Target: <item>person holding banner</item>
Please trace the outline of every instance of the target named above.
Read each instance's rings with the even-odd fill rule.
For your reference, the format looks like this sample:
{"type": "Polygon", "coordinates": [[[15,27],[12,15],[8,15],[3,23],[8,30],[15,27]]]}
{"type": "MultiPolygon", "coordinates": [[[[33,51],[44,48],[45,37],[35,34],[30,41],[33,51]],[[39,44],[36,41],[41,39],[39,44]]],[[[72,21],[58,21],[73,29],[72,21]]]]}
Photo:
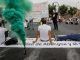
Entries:
{"type": "Polygon", "coordinates": [[[32,42],[34,43],[37,42],[37,41],[39,37],[42,42],[44,42],[50,41],[51,45],[52,44],[51,35],[51,27],[50,26],[46,24],[46,20],[43,18],[41,19],[42,25],[41,24],[38,28],[38,30],[36,34],[36,40],[32,42]]]}

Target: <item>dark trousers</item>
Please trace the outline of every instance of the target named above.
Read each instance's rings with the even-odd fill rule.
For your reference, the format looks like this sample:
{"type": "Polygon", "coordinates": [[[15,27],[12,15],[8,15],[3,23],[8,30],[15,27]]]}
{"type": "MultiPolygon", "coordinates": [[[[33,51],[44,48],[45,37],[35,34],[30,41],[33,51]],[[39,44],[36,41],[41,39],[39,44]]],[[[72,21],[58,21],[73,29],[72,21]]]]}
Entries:
{"type": "Polygon", "coordinates": [[[58,30],[58,26],[57,22],[53,22],[54,26],[54,29],[57,30],[58,30]]]}

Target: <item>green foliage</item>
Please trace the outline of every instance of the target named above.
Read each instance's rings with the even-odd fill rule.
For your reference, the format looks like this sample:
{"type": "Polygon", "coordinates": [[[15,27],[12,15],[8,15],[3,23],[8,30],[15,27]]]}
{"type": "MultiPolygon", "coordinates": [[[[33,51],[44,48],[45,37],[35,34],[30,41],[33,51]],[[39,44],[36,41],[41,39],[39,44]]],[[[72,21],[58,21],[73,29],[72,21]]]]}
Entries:
{"type": "Polygon", "coordinates": [[[65,15],[67,13],[68,7],[64,5],[63,5],[59,7],[59,11],[61,15],[65,15]]]}
{"type": "Polygon", "coordinates": [[[56,10],[56,6],[55,5],[51,5],[49,4],[48,6],[49,14],[52,15],[54,9],[55,10],[56,10]]]}
{"type": "Polygon", "coordinates": [[[70,7],[69,11],[68,9],[68,14],[72,16],[75,14],[76,14],[77,10],[78,9],[74,7],[70,7]]]}
{"type": "MultiPolygon", "coordinates": [[[[74,7],[70,7],[70,8],[69,10],[68,6],[64,5],[60,5],[62,6],[59,6],[59,11],[60,15],[65,16],[63,15],[67,15],[74,16],[72,15],[76,14],[77,10],[78,9],[74,7]]],[[[49,15],[52,15],[54,9],[55,10],[56,10],[56,6],[54,4],[50,5],[49,3],[48,7],[49,11],[49,15]]]]}

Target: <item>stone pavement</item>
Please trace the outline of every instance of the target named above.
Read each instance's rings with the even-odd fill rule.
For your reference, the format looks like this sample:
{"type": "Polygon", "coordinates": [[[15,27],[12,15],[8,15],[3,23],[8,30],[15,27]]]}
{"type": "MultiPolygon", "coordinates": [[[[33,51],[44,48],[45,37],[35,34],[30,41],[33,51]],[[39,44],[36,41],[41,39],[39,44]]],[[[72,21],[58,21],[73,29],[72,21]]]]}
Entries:
{"type": "MultiPolygon", "coordinates": [[[[46,49],[48,48],[42,49],[44,48],[38,49],[39,48],[32,49],[28,48],[26,49],[27,53],[28,54],[24,56],[24,49],[22,48],[0,48],[0,60],[80,60],[79,56],[80,58],[80,48],[75,48],[71,49],[67,48],[56,48],[46,49]]],[[[80,23],[79,25],[67,25],[63,23],[61,24],[59,24],[59,31],[55,31],[55,32],[56,35],[63,34],[79,33],[80,33],[80,29],[79,31],[80,27],[80,23]]],[[[33,30],[27,30],[26,34],[27,34],[28,37],[35,37],[35,33],[37,29],[37,25],[35,23],[34,26],[35,24],[34,29],[36,30],[31,31],[33,30]]],[[[53,25],[51,25],[52,27],[52,32],[53,30],[53,25]]]]}

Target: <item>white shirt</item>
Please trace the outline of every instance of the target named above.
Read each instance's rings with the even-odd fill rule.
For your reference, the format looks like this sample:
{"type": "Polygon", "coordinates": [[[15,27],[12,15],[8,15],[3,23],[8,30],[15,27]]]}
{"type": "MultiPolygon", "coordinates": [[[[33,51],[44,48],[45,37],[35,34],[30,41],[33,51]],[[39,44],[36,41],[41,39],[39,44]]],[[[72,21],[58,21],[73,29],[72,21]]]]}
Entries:
{"type": "Polygon", "coordinates": [[[48,32],[51,31],[51,27],[49,25],[43,24],[44,25],[40,25],[38,28],[39,33],[40,31],[40,39],[43,40],[49,40],[48,32]]]}
{"type": "Polygon", "coordinates": [[[5,41],[5,31],[7,31],[7,29],[2,27],[0,27],[0,44],[5,41]]]}
{"type": "Polygon", "coordinates": [[[25,20],[24,22],[24,27],[27,27],[27,23],[28,24],[25,20]]]}

